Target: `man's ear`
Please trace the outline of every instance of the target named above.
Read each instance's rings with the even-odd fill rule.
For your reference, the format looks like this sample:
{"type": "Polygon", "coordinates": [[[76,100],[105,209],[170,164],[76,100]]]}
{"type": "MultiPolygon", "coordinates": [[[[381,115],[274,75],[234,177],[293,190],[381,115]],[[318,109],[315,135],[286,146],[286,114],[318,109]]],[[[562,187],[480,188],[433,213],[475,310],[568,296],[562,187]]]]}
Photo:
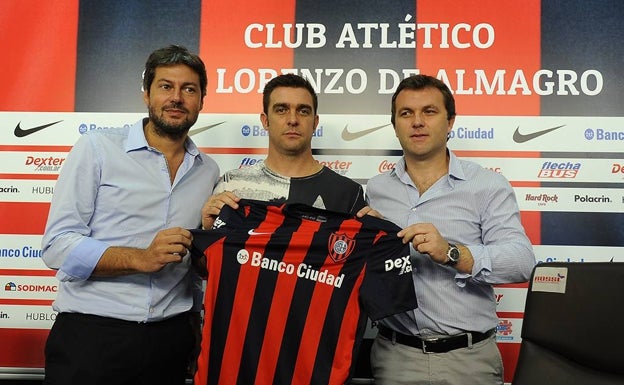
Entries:
{"type": "Polygon", "coordinates": [[[264,129],[266,130],[269,126],[268,116],[267,116],[264,112],[260,114],[260,119],[264,129]]]}
{"type": "Polygon", "coordinates": [[[143,99],[146,106],[149,106],[149,92],[146,90],[144,90],[143,93],[143,99]]]}

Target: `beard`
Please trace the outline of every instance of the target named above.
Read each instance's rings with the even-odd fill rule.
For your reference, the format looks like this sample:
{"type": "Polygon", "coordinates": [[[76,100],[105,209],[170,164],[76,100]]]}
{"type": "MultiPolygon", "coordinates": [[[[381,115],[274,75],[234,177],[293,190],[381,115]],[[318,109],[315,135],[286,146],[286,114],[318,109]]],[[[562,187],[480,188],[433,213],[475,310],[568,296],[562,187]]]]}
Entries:
{"type": "MultiPolygon", "coordinates": [[[[174,140],[180,139],[186,135],[197,119],[197,114],[193,117],[187,117],[184,121],[177,123],[171,123],[164,119],[162,114],[158,114],[155,107],[151,106],[148,108],[149,114],[149,118],[154,126],[156,134],[162,137],[167,137],[174,140]]],[[[181,108],[180,106],[175,108],[181,108]]],[[[185,112],[189,112],[185,110],[185,112]]]]}

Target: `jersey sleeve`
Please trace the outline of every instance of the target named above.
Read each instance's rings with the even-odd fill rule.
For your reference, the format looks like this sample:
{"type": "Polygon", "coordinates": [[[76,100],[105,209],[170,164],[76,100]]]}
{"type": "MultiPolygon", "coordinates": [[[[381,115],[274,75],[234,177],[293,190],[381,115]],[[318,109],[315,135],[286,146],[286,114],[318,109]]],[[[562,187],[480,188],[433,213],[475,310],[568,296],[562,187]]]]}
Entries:
{"type": "Polygon", "coordinates": [[[390,222],[376,218],[369,218],[374,220],[367,220],[368,230],[373,232],[375,239],[367,258],[365,278],[360,289],[361,302],[368,315],[373,321],[381,319],[391,315],[415,309],[417,305],[416,296],[412,274],[412,265],[410,259],[409,244],[403,244],[402,239],[395,235],[400,229],[390,222]]]}

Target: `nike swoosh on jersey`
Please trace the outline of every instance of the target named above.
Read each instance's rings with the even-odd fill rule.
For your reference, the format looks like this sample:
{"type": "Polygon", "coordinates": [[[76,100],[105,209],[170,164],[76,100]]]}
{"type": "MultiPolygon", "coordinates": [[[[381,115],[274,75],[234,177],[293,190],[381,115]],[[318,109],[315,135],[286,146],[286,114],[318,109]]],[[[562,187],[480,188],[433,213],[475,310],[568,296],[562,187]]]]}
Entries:
{"type": "Polygon", "coordinates": [[[190,130],[188,134],[189,136],[193,136],[194,135],[210,129],[217,126],[222,124],[226,122],[224,121],[222,122],[221,122],[213,124],[203,127],[190,130]]]}
{"type": "Polygon", "coordinates": [[[59,120],[59,121],[39,126],[27,129],[22,129],[20,125],[22,123],[20,122],[18,123],[14,131],[14,135],[17,137],[24,137],[31,134],[35,133],[44,129],[60,122],[63,120],[59,120]]]}
{"type": "Polygon", "coordinates": [[[519,131],[519,125],[516,129],[513,135],[513,138],[514,142],[519,143],[523,143],[536,138],[540,136],[555,130],[564,126],[566,125],[561,125],[556,127],[555,127],[538,131],[528,134],[521,134],[519,131]]]}
{"type": "Polygon", "coordinates": [[[248,232],[249,235],[269,235],[273,233],[267,232],[255,232],[255,229],[250,229],[248,232]]]}
{"type": "Polygon", "coordinates": [[[391,124],[387,124],[355,132],[352,132],[348,130],[348,123],[344,128],[341,135],[343,140],[347,141],[351,141],[359,138],[365,135],[369,134],[387,126],[391,124]]]}

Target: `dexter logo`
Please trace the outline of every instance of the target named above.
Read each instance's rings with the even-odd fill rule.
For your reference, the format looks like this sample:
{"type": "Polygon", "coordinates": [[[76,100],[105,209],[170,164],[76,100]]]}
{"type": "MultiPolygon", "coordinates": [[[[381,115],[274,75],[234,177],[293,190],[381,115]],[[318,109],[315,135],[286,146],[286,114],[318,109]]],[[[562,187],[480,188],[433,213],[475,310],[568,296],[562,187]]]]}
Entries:
{"type": "Polygon", "coordinates": [[[25,163],[26,165],[45,166],[60,166],[64,162],[65,158],[64,158],[46,157],[48,158],[38,157],[28,156],[25,163]]]}
{"type": "Polygon", "coordinates": [[[384,265],[385,263],[385,271],[390,271],[394,269],[400,269],[399,275],[413,271],[412,270],[412,266],[408,255],[401,258],[385,260],[384,265]]]}

